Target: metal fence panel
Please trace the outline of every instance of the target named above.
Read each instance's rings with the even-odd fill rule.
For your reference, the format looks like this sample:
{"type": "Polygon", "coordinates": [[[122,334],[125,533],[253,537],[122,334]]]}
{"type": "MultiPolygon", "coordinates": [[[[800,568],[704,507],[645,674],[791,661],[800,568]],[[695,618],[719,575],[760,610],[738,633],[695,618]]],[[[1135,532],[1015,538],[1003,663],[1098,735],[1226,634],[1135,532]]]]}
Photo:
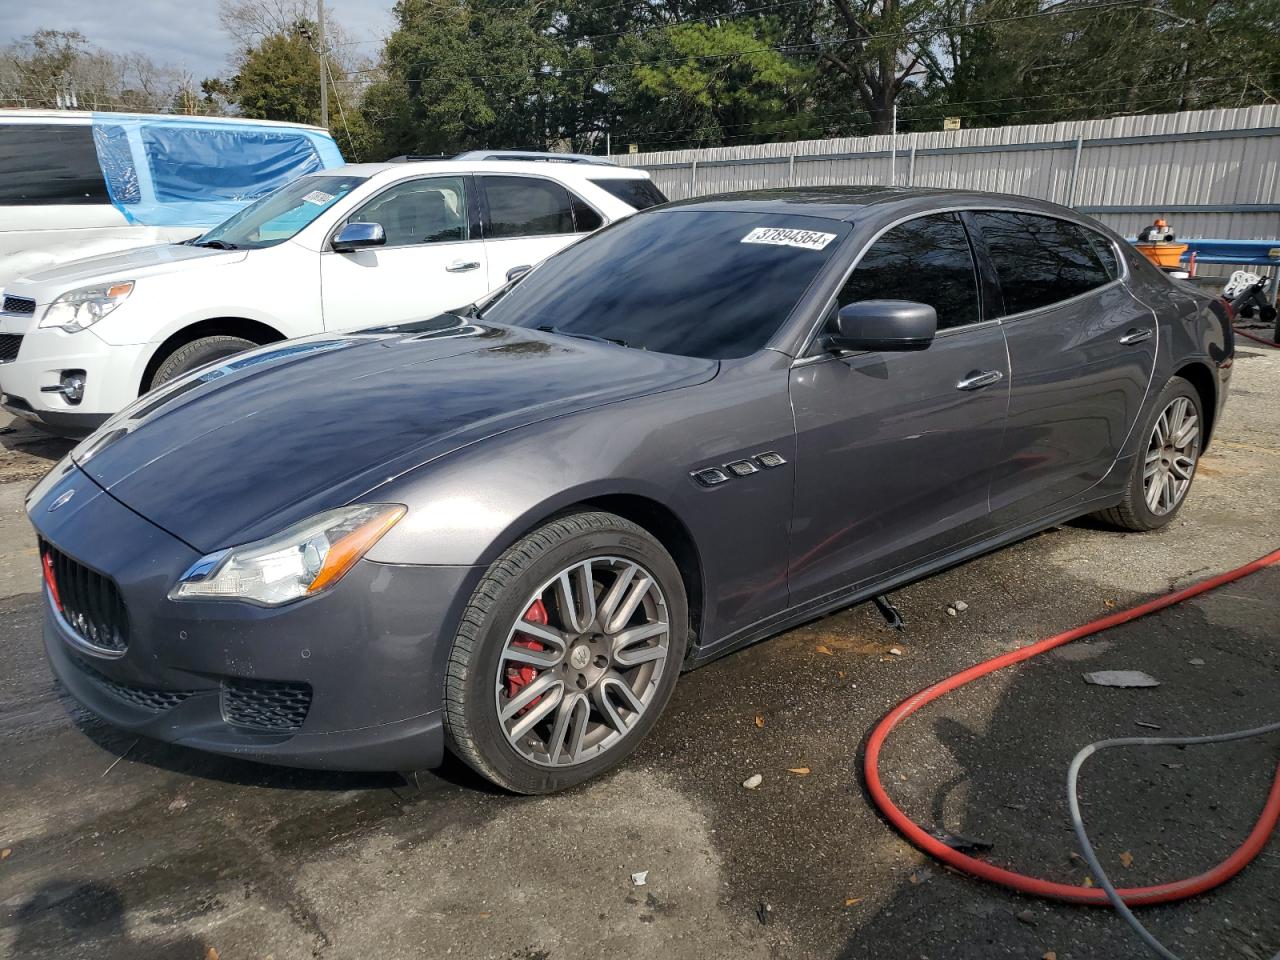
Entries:
{"type": "Polygon", "coordinates": [[[1158,215],[1167,217],[1181,236],[1271,239],[1280,236],[1280,104],[1250,107],[968,130],[764,144],[614,156],[617,163],[648,169],[656,184],[672,199],[770,187],[845,184],[895,184],[978,190],[1024,195],[1072,205],[1130,236],[1158,215]]]}

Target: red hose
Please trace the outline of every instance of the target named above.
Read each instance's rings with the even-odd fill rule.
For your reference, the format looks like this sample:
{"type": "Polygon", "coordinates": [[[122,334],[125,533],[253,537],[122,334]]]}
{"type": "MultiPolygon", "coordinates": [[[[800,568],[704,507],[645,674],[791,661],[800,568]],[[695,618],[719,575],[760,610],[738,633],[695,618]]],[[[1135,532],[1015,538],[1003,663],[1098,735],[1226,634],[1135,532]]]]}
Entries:
{"type": "Polygon", "coordinates": [[[1280,348],[1280,343],[1274,342],[1245,331],[1237,327],[1233,328],[1235,333],[1251,340],[1273,348],[1280,348]]]}
{"type": "MultiPolygon", "coordinates": [[[[925,831],[892,802],[882,784],[878,768],[881,748],[892,729],[923,706],[979,678],[1081,638],[1087,637],[1158,611],[1244,577],[1280,561],[1279,549],[1246,565],[1084,625],[985,661],[932,685],[902,702],[876,726],[867,744],[863,770],[873,801],[899,832],[918,848],[961,872],[1035,896],[1081,904],[1109,905],[1103,889],[1072,886],[1006,870],[952,849],[925,831]]],[[[1128,906],[1149,905],[1181,900],[1203,893],[1231,879],[1262,851],[1280,819],[1280,764],[1261,815],[1243,844],[1225,861],[1208,871],[1190,878],[1154,886],[1122,889],[1118,891],[1128,906]]]]}

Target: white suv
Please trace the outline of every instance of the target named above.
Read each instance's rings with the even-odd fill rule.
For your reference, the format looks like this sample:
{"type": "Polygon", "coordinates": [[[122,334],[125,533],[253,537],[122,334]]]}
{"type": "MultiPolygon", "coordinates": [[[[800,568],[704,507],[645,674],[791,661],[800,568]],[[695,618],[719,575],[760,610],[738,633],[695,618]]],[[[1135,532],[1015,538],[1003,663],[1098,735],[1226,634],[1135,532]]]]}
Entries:
{"type": "Polygon", "coordinates": [[[325,331],[397,323],[465,306],[588,232],[665,199],[643,172],[589,159],[485,154],[492,158],[351,165],[305,176],[262,199],[191,242],[148,247],[66,263],[7,283],[0,312],[0,401],[6,410],[54,431],[75,434],[92,428],[145,391],[183,372],[259,344],[325,331]]]}

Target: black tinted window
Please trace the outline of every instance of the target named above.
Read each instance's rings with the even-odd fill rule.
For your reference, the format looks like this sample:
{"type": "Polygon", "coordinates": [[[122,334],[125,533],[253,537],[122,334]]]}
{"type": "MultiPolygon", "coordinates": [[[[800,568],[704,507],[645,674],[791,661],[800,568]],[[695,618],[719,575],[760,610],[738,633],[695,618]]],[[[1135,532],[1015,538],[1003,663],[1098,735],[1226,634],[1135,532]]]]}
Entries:
{"type": "Polygon", "coordinates": [[[1092,243],[1095,252],[1105,269],[1110,279],[1117,279],[1121,273],[1115,249],[1110,239],[1099,233],[1085,228],[1076,228],[1083,231],[1092,243]]]}
{"type": "Polygon", "coordinates": [[[489,215],[488,236],[494,238],[533,236],[573,233],[575,229],[569,194],[563,187],[553,182],[530,177],[484,176],[481,180],[486,195],[489,215]]]}
{"type": "Polygon", "coordinates": [[[812,217],[770,214],[689,211],[677,209],[630,217],[586,238],[547,260],[482,313],[486,320],[523,327],[552,327],[562,332],[622,341],[632,347],[705,358],[743,357],[761,350],[783,323],[850,228],[845,223],[812,217]]]}
{"type": "Polygon", "coordinates": [[[641,210],[667,202],[665,195],[648,179],[612,179],[591,179],[590,182],[636,209],[641,210]]]}
{"type": "Polygon", "coordinates": [[[1085,230],[1063,220],[1024,213],[984,211],[972,214],[973,222],[979,225],[1001,284],[1006,315],[1047,306],[1073,297],[1109,282],[1111,278],[1085,230]]]}
{"type": "Polygon", "coordinates": [[[110,202],[89,125],[0,123],[0,205],[106,204],[110,202]]]}
{"type": "Polygon", "coordinates": [[[600,215],[584,201],[573,195],[571,202],[576,232],[590,232],[596,230],[602,225],[603,221],[600,215]]]}
{"type": "Polygon", "coordinates": [[[980,316],[974,261],[964,227],[955,214],[941,214],[919,218],[892,228],[876,240],[863,257],[839,295],[839,306],[862,300],[881,299],[912,300],[933,306],[937,313],[939,330],[977,322],[980,316]]]}

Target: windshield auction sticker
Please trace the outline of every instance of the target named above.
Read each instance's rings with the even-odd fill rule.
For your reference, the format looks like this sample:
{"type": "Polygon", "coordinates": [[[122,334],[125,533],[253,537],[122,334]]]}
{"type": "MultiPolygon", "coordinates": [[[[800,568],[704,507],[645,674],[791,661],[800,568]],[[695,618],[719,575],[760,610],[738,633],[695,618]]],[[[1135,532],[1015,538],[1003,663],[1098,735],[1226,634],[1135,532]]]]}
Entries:
{"type": "Polygon", "coordinates": [[[319,190],[315,190],[300,198],[305,202],[317,205],[324,205],[330,202],[334,199],[334,195],[319,190]]]}
{"type": "Polygon", "coordinates": [[[746,243],[789,246],[813,250],[822,250],[836,238],[835,234],[790,228],[759,227],[754,229],[739,242],[746,243]]]}

